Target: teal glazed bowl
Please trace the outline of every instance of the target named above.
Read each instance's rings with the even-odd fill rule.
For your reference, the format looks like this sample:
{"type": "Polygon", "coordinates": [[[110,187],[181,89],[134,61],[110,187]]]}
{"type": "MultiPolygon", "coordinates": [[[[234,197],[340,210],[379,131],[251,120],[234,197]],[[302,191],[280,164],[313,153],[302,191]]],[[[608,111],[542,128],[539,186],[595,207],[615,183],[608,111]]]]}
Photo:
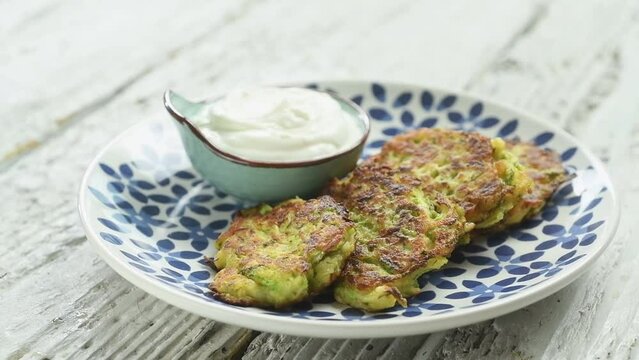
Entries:
{"type": "Polygon", "coordinates": [[[165,107],[176,123],[184,148],[194,167],[207,181],[221,191],[241,199],[254,202],[275,202],[297,196],[307,198],[317,195],[330,179],[343,177],[355,167],[362,151],[370,130],[370,125],[367,113],[350,100],[329,92],[326,93],[338,101],[343,110],[352,115],[349,118],[358,123],[362,132],[362,136],[357,143],[342,152],[325,157],[308,161],[290,162],[275,162],[253,161],[223,151],[210,142],[190,119],[206,109],[208,105],[215,102],[192,102],[168,89],[164,95],[164,103],[165,107]]]}

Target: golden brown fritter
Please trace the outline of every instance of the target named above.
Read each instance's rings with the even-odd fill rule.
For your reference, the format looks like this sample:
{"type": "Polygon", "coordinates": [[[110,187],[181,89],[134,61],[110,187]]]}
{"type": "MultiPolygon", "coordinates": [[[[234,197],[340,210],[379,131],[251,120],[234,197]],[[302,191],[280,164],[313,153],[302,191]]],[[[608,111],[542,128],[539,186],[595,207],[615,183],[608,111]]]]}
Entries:
{"type": "Polygon", "coordinates": [[[466,220],[475,223],[478,229],[489,227],[502,220],[504,216],[522,197],[532,189],[532,182],[522,171],[521,167],[513,156],[505,150],[505,143],[500,139],[491,139],[477,133],[440,129],[420,129],[397,136],[387,142],[376,160],[413,174],[433,191],[437,191],[456,201],[464,208],[466,220]]]}
{"type": "Polygon", "coordinates": [[[354,248],[353,225],[347,218],[345,208],[326,195],[322,197],[306,201],[299,199],[288,200],[274,207],[264,205],[244,211],[234,219],[229,229],[215,242],[218,249],[214,263],[219,270],[210,287],[222,301],[238,305],[282,308],[303,300],[321,291],[331,284],[339,275],[346,260],[354,248]]]}
{"type": "Polygon", "coordinates": [[[335,297],[339,302],[370,311],[376,311],[391,307],[398,303],[406,306],[406,297],[414,295],[420,290],[416,279],[424,273],[443,266],[460,239],[473,226],[464,220],[463,209],[439,193],[435,192],[410,173],[379,164],[375,157],[364,162],[343,180],[334,180],[327,191],[349,209],[350,217],[355,223],[356,248],[345,267],[335,289],[335,297]]]}
{"type": "Polygon", "coordinates": [[[520,201],[509,211],[501,222],[487,230],[499,230],[511,225],[516,224],[527,218],[533,216],[539,212],[554,192],[561,184],[569,179],[569,177],[562,164],[558,154],[551,150],[541,148],[532,143],[526,142],[508,141],[506,145],[506,149],[513,154],[524,168],[525,174],[534,181],[532,191],[524,195],[520,201]]]}

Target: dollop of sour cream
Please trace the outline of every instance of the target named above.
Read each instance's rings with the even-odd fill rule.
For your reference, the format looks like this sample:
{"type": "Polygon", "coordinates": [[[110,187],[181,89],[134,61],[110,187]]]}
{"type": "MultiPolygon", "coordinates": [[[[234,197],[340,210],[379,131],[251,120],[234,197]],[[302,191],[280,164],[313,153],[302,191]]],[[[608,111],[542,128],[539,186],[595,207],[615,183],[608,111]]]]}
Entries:
{"type": "Polygon", "coordinates": [[[248,160],[263,161],[292,162],[312,160],[336,154],[353,146],[362,138],[363,130],[355,116],[342,109],[339,102],[328,94],[308,89],[298,88],[269,88],[248,89],[231,92],[223,98],[210,104],[202,114],[193,120],[210,142],[225,152],[248,160]]]}

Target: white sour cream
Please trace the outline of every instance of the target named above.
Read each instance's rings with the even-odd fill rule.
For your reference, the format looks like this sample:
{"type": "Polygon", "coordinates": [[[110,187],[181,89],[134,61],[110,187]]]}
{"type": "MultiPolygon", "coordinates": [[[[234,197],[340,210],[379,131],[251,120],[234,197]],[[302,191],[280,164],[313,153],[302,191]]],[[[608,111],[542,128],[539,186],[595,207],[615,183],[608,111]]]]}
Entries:
{"type": "Polygon", "coordinates": [[[248,160],[263,161],[291,162],[312,160],[336,154],[353,146],[362,138],[363,130],[354,116],[343,110],[337,100],[327,94],[303,88],[255,88],[232,92],[223,98],[209,105],[205,112],[193,119],[207,139],[220,149],[228,153],[248,160]]]}

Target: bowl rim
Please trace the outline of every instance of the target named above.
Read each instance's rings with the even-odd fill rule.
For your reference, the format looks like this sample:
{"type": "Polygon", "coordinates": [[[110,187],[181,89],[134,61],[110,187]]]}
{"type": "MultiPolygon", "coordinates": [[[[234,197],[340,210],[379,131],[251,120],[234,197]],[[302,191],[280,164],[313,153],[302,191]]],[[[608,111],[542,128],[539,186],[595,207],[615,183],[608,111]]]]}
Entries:
{"type": "MultiPolygon", "coordinates": [[[[431,333],[472,324],[513,312],[547,297],[567,286],[585,272],[600,256],[612,241],[619,225],[621,207],[614,185],[603,163],[579,140],[557,125],[518,107],[504,104],[489,97],[453,88],[444,88],[422,84],[380,80],[373,82],[392,86],[412,88],[452,94],[481,101],[502,111],[518,114],[519,119],[535,122],[563,136],[580,150],[602,178],[610,197],[611,212],[601,231],[602,245],[595,249],[581,261],[564,271],[562,276],[552,277],[533,290],[520,292],[496,302],[429,317],[396,318],[379,321],[325,321],[318,319],[302,319],[249,312],[238,306],[212,303],[150,279],[124,262],[111,251],[92,226],[86,210],[89,180],[103,157],[112,147],[132,129],[147,124],[153,120],[139,123],[122,132],[103,147],[90,163],[81,181],[78,199],[78,211],[88,239],[96,251],[107,264],[121,276],[137,287],[169,304],[198,315],[225,323],[261,331],[300,336],[327,338],[375,338],[388,337],[389,330],[395,337],[431,333]]],[[[354,79],[356,80],[318,80],[317,83],[336,85],[360,85],[374,81],[354,79]]]]}
{"type": "MultiPolygon", "coordinates": [[[[355,110],[357,116],[352,116],[357,119],[363,124],[364,128],[360,139],[351,146],[336,153],[310,160],[285,162],[286,161],[262,161],[252,160],[236,155],[230,153],[221,149],[214,144],[188,119],[177,112],[173,108],[169,99],[172,91],[169,89],[164,92],[163,101],[165,108],[173,118],[181,124],[185,126],[204,144],[216,155],[228,161],[238,164],[250,167],[267,168],[302,168],[322,164],[343,156],[360,147],[367,141],[370,131],[370,119],[368,113],[353,101],[334,92],[309,88],[301,86],[289,85],[274,86],[284,88],[299,88],[329,95],[338,102],[343,103],[355,110]]],[[[212,103],[213,100],[204,100],[199,103],[204,104],[212,103]]]]}

